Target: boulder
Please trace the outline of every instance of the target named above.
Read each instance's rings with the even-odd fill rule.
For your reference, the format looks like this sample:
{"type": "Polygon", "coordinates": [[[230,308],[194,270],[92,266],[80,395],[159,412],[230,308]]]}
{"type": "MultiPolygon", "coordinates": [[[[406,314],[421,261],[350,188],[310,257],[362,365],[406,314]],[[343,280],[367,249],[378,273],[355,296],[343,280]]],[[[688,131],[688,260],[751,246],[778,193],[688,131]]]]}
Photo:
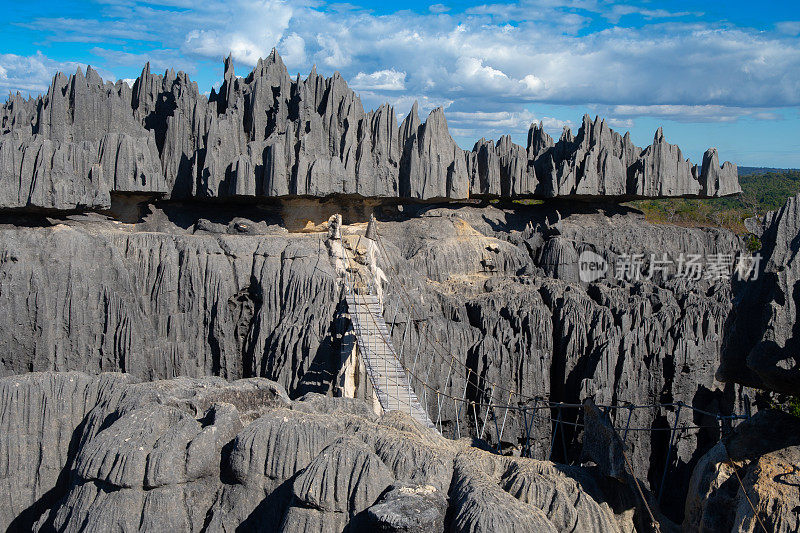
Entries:
{"type": "Polygon", "coordinates": [[[746,532],[765,531],[785,532],[796,531],[800,525],[797,509],[800,505],[798,464],[800,464],[800,419],[775,410],[764,410],[734,428],[733,432],[716,445],[701,458],[692,475],[687,496],[684,529],[693,531],[746,532]]]}
{"type": "Polygon", "coordinates": [[[354,520],[354,529],[368,531],[406,533],[427,533],[433,531],[444,531],[445,516],[447,508],[447,502],[446,495],[431,485],[421,485],[395,484],[390,487],[376,503],[368,508],[354,520]]]}

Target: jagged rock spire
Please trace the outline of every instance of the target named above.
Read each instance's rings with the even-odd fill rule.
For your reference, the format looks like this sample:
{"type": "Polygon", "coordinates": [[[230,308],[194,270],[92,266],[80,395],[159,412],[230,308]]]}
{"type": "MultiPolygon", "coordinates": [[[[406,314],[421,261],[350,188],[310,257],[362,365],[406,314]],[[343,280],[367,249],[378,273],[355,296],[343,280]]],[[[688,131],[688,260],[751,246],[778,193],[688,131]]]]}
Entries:
{"type": "Polygon", "coordinates": [[[411,109],[402,122],[400,128],[400,137],[403,147],[409,139],[417,135],[421,123],[418,112],[419,106],[418,101],[415,100],[411,109]]]}
{"type": "Polygon", "coordinates": [[[235,74],[233,61],[232,57],[232,53],[228,53],[230,54],[224,59],[224,81],[230,81],[235,79],[235,74]]]}
{"type": "Polygon", "coordinates": [[[373,241],[378,241],[377,224],[374,215],[371,215],[365,233],[364,237],[373,241]]]}
{"type": "Polygon", "coordinates": [[[735,164],[720,164],[715,151],[707,154],[700,169],[683,159],[678,147],[667,143],[660,127],[651,146],[643,150],[609,128],[606,121],[585,115],[576,136],[566,126],[557,143],[546,133],[542,123],[530,125],[526,147],[515,144],[509,136],[502,136],[497,143],[479,142],[470,152],[460,148],[450,134],[444,109],[436,107],[422,123],[417,101],[399,126],[389,105],[365,113],[361,101],[338,72],[328,79],[319,75],[315,65],[306,79],[292,79],[275,48],[244,78],[236,78],[232,54],[223,60],[223,84],[206,99],[184,73],[170,70],[155,76],[147,63],[131,89],[121,83],[106,86],[92,67],[68,77],[56,73],[46,95],[26,103],[12,96],[2,109],[3,133],[18,132],[0,137],[3,176],[12,176],[19,185],[0,192],[0,207],[36,207],[73,209],[78,206],[107,207],[109,190],[151,191],[174,197],[248,195],[264,196],[354,194],[366,197],[405,197],[415,199],[465,199],[476,195],[558,197],[723,195],[739,191],[735,164]],[[89,170],[102,162],[103,183],[97,183],[100,170],[89,170]],[[111,146],[128,152],[119,155],[109,152],[111,146]],[[130,161],[116,169],[111,160],[130,161]],[[48,141],[57,141],[53,155],[48,141]]]}

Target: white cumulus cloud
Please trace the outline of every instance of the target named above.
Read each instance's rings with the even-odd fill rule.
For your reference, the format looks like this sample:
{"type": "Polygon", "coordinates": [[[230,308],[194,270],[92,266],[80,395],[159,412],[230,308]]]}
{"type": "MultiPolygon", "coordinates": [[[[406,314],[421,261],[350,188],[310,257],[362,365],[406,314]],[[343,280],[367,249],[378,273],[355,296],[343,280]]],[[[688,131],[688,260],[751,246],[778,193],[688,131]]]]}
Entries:
{"type": "Polygon", "coordinates": [[[353,77],[350,82],[350,86],[355,89],[390,91],[404,90],[406,73],[391,69],[387,69],[368,73],[360,72],[353,77]]]}
{"type": "Polygon", "coordinates": [[[714,105],[619,105],[606,108],[605,112],[611,116],[626,120],[637,117],[650,117],[674,120],[681,122],[733,122],[743,117],[750,117],[760,120],[780,120],[780,115],[761,108],[751,108],[714,105]]]}
{"type": "MultiPolygon", "coordinates": [[[[85,70],[86,65],[78,62],[65,62],[55,61],[45,56],[40,51],[31,56],[22,56],[14,54],[0,54],[0,90],[12,92],[20,92],[24,94],[37,94],[46,92],[55,73],[59,71],[65,72],[70,74],[75,73],[78,69],[85,70]]],[[[106,79],[114,81],[114,76],[102,69],[95,69],[106,79]]]]}
{"type": "MultiPolygon", "coordinates": [[[[109,70],[149,58],[162,69],[172,65],[191,72],[232,53],[240,74],[276,46],[291,72],[307,72],[314,63],[327,76],[338,70],[357,89],[368,109],[388,100],[403,116],[417,99],[425,111],[438,105],[446,106],[448,119],[458,131],[490,135],[502,127],[524,132],[530,121],[541,118],[549,129],[560,129],[557,119],[532,116],[537,104],[590,107],[604,110],[617,128],[632,125],[638,116],[693,122],[731,122],[743,117],[771,121],[782,116],[775,110],[800,105],[800,21],[786,20],[762,31],[711,20],[700,13],[616,1],[584,0],[525,0],[507,3],[489,3],[458,12],[438,3],[421,13],[408,10],[378,13],[347,4],[323,4],[313,0],[208,0],[200,4],[189,0],[105,0],[91,18],[36,18],[23,22],[45,42],[96,42],[95,52],[109,70]]],[[[73,65],[60,65],[40,55],[28,57],[0,55],[0,88],[36,91],[45,89],[55,68],[75,71],[73,65]]]]}

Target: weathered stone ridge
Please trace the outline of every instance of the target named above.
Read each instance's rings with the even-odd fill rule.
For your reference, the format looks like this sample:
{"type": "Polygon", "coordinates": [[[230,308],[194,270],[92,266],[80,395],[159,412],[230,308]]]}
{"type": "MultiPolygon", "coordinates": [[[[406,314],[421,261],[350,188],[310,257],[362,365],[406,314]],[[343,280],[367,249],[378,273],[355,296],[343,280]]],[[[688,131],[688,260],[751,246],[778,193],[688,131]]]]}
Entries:
{"type": "Polygon", "coordinates": [[[17,95],[6,103],[0,116],[0,207],[7,208],[74,209],[83,207],[104,209],[110,207],[110,191],[137,193],[165,193],[169,191],[162,171],[154,132],[137,121],[131,109],[132,95],[130,88],[123,82],[105,83],[90,66],[84,75],[80,70],[69,78],[59,73],[54,77],[47,94],[34,100],[24,100],[17,95]]]}
{"type": "Polygon", "coordinates": [[[668,144],[659,128],[651,145],[643,150],[610,128],[605,121],[585,116],[576,135],[566,128],[557,143],[535,123],[529,131],[527,147],[516,145],[505,135],[496,143],[482,139],[471,151],[461,150],[450,135],[443,108],[434,109],[424,123],[420,120],[416,103],[398,127],[395,110],[387,104],[366,113],[358,96],[338,73],[327,79],[313,69],[305,79],[292,78],[275,50],[245,78],[236,77],[231,59],[226,59],[223,85],[206,98],[184,72],[155,75],[147,64],[131,89],[124,82],[104,83],[93,69],[70,76],[56,75],[46,95],[27,100],[13,94],[0,111],[0,208],[54,209],[109,208],[111,193],[144,193],[172,198],[262,197],[351,195],[420,200],[445,199],[461,200],[473,197],[629,197],[720,196],[739,192],[736,166],[727,162],[720,167],[716,148],[706,152],[701,166],[692,165],[675,145],[668,144]]]}
{"type": "Polygon", "coordinates": [[[769,409],[760,412],[741,424],[723,438],[700,459],[689,483],[683,527],[683,531],[703,531],[738,532],[767,531],[782,533],[798,531],[800,520],[798,513],[800,474],[797,466],[800,461],[800,418],[782,412],[769,409]]]}
{"type": "Polygon", "coordinates": [[[762,246],[759,252],[760,260],[751,265],[757,269],[757,278],[751,282],[735,285],[734,311],[730,316],[721,357],[719,376],[722,380],[789,394],[796,394],[800,389],[800,360],[798,353],[800,338],[798,311],[800,303],[800,267],[796,257],[800,249],[800,195],[789,198],[779,210],[767,213],[760,221],[762,246]]]}
{"type": "Polygon", "coordinates": [[[44,531],[122,530],[127,531],[417,531],[632,531],[645,513],[627,486],[610,487],[596,468],[562,467],[546,461],[505,457],[471,448],[467,440],[451,441],[396,410],[378,418],[362,401],[311,394],[292,402],[278,384],[259,378],[228,382],[220,378],[186,378],[138,383],[123,374],[46,373],[0,378],[0,400],[4,408],[0,423],[0,459],[14,470],[3,472],[3,494],[12,498],[0,504],[0,529],[44,531]]]}
{"type": "MultiPolygon", "coordinates": [[[[452,396],[487,403],[492,395],[533,407],[535,398],[572,403],[591,396],[600,404],[627,402],[643,405],[677,400],[712,411],[739,411],[740,392],[713,379],[731,296],[727,283],[704,281],[688,286],[657,279],[625,284],[606,278],[590,285],[580,283],[576,262],[580,251],[592,249],[609,260],[612,275],[618,254],[634,251],[642,253],[737,253],[740,244],[730,232],[650,224],[624,207],[609,216],[565,210],[556,237],[551,224],[556,212],[549,206],[509,209],[495,207],[406,205],[401,212],[381,207],[379,264],[389,279],[385,289],[385,319],[392,326],[393,342],[410,366],[418,349],[418,363],[430,386],[452,396]]],[[[265,213],[261,207],[236,206],[231,219],[213,218],[213,209],[166,214],[156,207],[138,224],[124,224],[95,215],[51,218],[49,227],[0,227],[0,376],[45,370],[122,371],[144,380],[183,376],[265,377],[282,384],[294,399],[308,392],[333,394],[349,320],[324,232],[289,233],[269,220],[253,221],[242,217],[265,213]]],[[[508,453],[520,453],[530,432],[530,455],[543,460],[551,456],[552,424],[538,424],[528,432],[520,414],[512,410],[506,417],[502,442],[492,442],[508,453]]],[[[705,422],[713,428],[686,434],[673,451],[666,499],[681,493],[698,454],[716,434],[713,419],[705,422]]],[[[668,443],[652,440],[647,432],[637,430],[627,437],[638,476],[651,485],[659,485],[668,443]]],[[[493,418],[485,412],[467,414],[420,388],[415,391],[448,436],[457,436],[493,418]]],[[[664,428],[673,421],[652,410],[636,410],[631,426],[664,428]]],[[[581,436],[567,431],[565,452],[559,432],[552,458],[564,461],[581,436]]],[[[345,224],[341,231],[358,239],[365,232],[365,224],[345,224]]],[[[577,411],[564,411],[564,420],[575,423],[577,411]]]]}

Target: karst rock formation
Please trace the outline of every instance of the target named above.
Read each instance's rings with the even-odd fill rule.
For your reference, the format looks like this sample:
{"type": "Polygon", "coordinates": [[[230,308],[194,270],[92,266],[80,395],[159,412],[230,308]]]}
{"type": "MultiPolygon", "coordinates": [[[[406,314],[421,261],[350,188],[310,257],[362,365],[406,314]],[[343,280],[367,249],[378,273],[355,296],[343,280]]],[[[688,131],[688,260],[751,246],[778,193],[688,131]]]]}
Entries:
{"type": "Polygon", "coordinates": [[[641,150],[598,118],[555,141],[535,123],[523,148],[506,136],[463,150],[452,140],[442,108],[421,121],[416,104],[400,123],[389,105],[367,112],[339,74],[292,79],[275,51],[245,78],[237,77],[228,58],[221,87],[206,97],[184,73],[152,74],[147,66],[133,85],[104,83],[93,70],[55,77],[46,95],[30,100],[13,94],[2,110],[0,145],[0,530],[123,531],[651,531],[654,519],[662,530],[755,531],[760,519],[778,531],[796,531],[796,500],[798,432],[779,430],[797,423],[755,401],[759,394],[797,392],[796,328],[800,197],[750,225],[762,234],[762,258],[756,279],[641,277],[619,280],[615,275],[627,253],[676,260],[684,254],[747,256],[742,239],[728,230],[653,224],[621,201],[635,198],[724,196],[740,192],[735,164],[721,163],[714,148],[695,166],[657,130],[653,144],[641,150]],[[438,429],[425,428],[402,411],[375,414],[368,382],[354,384],[355,398],[341,398],[345,358],[354,341],[339,254],[346,240],[356,258],[382,274],[383,315],[400,358],[426,379],[411,382],[438,429]],[[517,409],[464,411],[433,391],[471,402],[529,408],[546,401],[580,406],[528,420],[517,409]],[[701,409],[678,420],[676,408],[624,409],[612,414],[615,425],[636,428],[622,442],[596,405],[684,405],[701,409]],[[607,265],[605,275],[588,283],[579,276],[579,258],[588,251],[607,265]],[[748,413],[755,416],[730,428],[714,416],[748,413]],[[692,425],[671,438],[670,427],[692,425]]]}
{"type": "Polygon", "coordinates": [[[727,162],[721,166],[715,149],[707,150],[700,167],[685,159],[677,146],[669,144],[659,128],[651,145],[643,150],[611,129],[605,121],[585,116],[576,135],[566,128],[557,143],[535,123],[529,130],[527,148],[514,144],[507,135],[494,142],[481,139],[470,152],[461,149],[451,137],[443,109],[437,107],[422,123],[416,103],[398,126],[395,110],[387,104],[367,113],[357,95],[337,72],[329,79],[312,70],[306,78],[292,78],[275,50],[244,78],[236,77],[231,57],[225,61],[224,79],[219,89],[206,98],[184,72],[152,74],[148,64],[130,88],[125,82],[105,83],[93,69],[54,77],[46,94],[31,100],[13,94],[0,113],[0,208],[73,209],[110,207],[112,193],[146,194],[169,198],[265,197],[351,195],[422,200],[485,197],[711,197],[739,193],[736,165],[727,162]]]}

